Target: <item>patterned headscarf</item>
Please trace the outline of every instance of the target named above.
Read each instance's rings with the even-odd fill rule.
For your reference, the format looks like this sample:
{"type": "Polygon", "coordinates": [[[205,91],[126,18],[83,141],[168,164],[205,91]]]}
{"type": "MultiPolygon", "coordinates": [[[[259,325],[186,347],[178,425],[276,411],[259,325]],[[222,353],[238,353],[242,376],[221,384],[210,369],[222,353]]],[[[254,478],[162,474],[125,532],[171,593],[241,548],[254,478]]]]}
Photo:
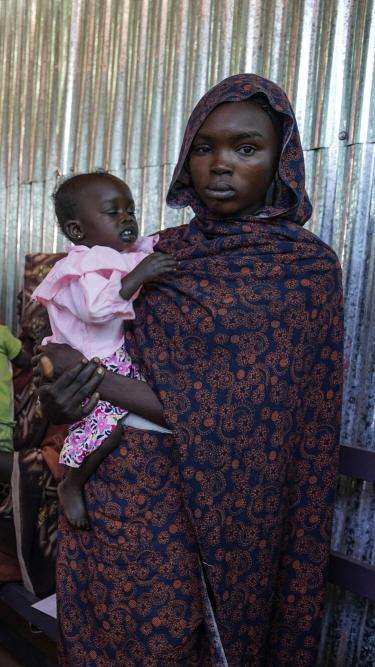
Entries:
{"type": "Polygon", "coordinates": [[[282,218],[302,225],[310,218],[312,209],[310,201],[305,190],[305,174],[303,154],[296,120],[290,103],[285,93],[274,83],[255,74],[237,74],[226,79],[209,90],[201,99],[190,116],[185,132],[179,158],[167,196],[167,203],[173,208],[191,207],[199,218],[206,220],[217,220],[218,216],[209,211],[195,193],[185,166],[194,138],[198,131],[209,115],[218,105],[229,102],[237,102],[254,99],[270,116],[274,123],[276,118],[279,131],[281,133],[280,142],[281,149],[278,168],[275,178],[276,186],[272,204],[263,206],[256,214],[238,215],[234,219],[247,221],[268,218],[282,218]]]}

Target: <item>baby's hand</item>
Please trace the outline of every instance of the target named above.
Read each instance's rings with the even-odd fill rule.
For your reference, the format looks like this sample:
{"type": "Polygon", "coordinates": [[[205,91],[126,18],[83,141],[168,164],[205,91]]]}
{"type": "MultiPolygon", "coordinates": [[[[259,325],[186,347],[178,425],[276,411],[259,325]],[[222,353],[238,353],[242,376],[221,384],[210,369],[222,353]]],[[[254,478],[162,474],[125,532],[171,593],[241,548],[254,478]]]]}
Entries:
{"type": "Polygon", "coordinates": [[[159,252],[148,255],[145,259],[141,261],[137,267],[137,273],[139,270],[139,276],[142,283],[150,282],[156,279],[161,275],[168,272],[177,270],[177,262],[172,255],[159,252]]]}
{"type": "Polygon", "coordinates": [[[177,270],[178,264],[172,255],[156,252],[143,259],[135,268],[121,280],[122,287],[119,293],[124,300],[129,300],[143,284],[156,280],[161,275],[168,272],[177,270]]]}

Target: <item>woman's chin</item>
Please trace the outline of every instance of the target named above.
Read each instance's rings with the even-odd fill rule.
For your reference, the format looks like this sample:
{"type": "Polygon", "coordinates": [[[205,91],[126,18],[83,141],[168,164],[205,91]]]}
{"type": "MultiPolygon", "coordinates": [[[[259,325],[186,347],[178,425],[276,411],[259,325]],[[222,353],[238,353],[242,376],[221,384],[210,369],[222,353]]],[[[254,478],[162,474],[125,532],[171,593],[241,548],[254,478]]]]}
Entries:
{"type": "Polygon", "coordinates": [[[206,203],[207,208],[214,214],[223,218],[228,218],[232,217],[238,213],[239,209],[238,205],[236,206],[233,202],[229,202],[215,201],[211,200],[206,203]]]}

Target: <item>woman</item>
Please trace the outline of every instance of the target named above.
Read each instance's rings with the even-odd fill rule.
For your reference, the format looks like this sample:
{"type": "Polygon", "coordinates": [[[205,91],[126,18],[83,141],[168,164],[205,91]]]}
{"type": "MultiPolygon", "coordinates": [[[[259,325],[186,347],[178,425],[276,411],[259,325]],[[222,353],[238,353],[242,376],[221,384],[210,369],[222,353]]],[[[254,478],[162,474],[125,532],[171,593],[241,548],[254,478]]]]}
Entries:
{"type": "MultiPolygon", "coordinates": [[[[273,83],[254,75],[237,75],[223,81],[202,98],[189,119],[167,201],[170,206],[191,206],[197,216],[187,225],[162,232],[157,250],[173,253],[181,265],[178,273],[142,291],[134,327],[126,330],[126,339],[149,385],[106,373],[102,381],[93,363],[78,364],[40,392],[43,407],[59,421],[72,421],[95,404],[97,387],[101,397],[173,430],[172,435],[127,429],[121,447],[105,461],[87,486],[86,501],[93,530],[86,532],[72,531],[62,518],[57,573],[62,640],[61,664],[110,665],[315,665],[322,612],[339,439],[342,373],[342,299],[340,266],[332,249],[302,227],[312,210],[304,188],[304,163],[295,117],[285,94],[273,83]],[[79,406],[85,397],[92,397],[86,409],[79,406]]],[[[77,361],[76,354],[51,348],[47,350],[60,372],[77,361]]]]}

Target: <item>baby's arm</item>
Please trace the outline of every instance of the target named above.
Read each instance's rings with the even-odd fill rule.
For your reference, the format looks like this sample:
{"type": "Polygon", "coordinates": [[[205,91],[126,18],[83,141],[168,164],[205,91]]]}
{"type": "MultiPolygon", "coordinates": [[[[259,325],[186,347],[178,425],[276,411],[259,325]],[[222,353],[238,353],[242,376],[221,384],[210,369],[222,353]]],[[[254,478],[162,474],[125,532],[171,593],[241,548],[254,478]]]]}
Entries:
{"type": "Polygon", "coordinates": [[[130,272],[121,280],[122,287],[119,293],[122,298],[128,302],[143,284],[153,281],[163,274],[170,271],[176,270],[177,266],[177,262],[172,255],[156,252],[149,255],[144,259],[130,272]]]}

